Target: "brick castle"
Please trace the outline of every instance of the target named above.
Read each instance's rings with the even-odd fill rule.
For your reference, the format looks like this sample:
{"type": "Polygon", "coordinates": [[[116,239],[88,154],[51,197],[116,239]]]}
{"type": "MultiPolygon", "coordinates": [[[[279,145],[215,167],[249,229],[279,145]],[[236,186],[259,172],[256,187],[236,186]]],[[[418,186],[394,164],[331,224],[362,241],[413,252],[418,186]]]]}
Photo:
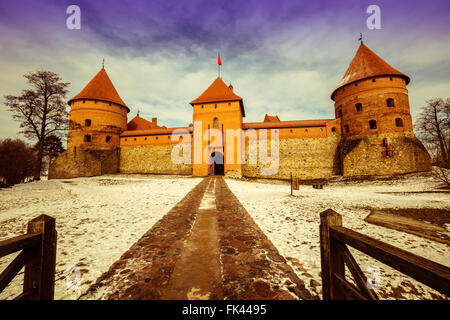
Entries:
{"type": "Polygon", "coordinates": [[[210,174],[223,174],[234,177],[254,177],[288,179],[291,174],[304,180],[323,179],[338,175],[349,177],[388,175],[431,170],[430,157],[423,145],[414,135],[407,88],[410,78],[392,67],[362,43],[343,77],[331,96],[334,103],[335,119],[282,121],[276,116],[266,115],[263,122],[244,123],[245,109],[243,99],[235,93],[231,85],[227,86],[219,76],[197,99],[190,102],[193,109],[192,125],[180,128],[168,128],[157,125],[157,118],[148,121],[136,115],[129,123],[126,117],[130,110],[115,89],[103,67],[81,92],[67,102],[71,107],[67,149],[50,165],[49,178],[67,178],[115,173],[183,174],[198,176],[206,176],[210,174]],[[279,135],[279,167],[275,174],[265,175],[260,172],[265,163],[250,161],[250,140],[255,139],[261,143],[260,129],[269,129],[267,145],[270,152],[270,136],[275,133],[279,135]],[[171,157],[174,146],[188,145],[192,151],[189,161],[175,164],[171,157]],[[193,161],[195,150],[206,154],[206,159],[193,161]],[[222,135],[211,137],[209,129],[214,129],[222,135]],[[227,138],[235,141],[233,147],[228,147],[227,138]],[[240,151],[245,161],[239,163],[240,151]],[[227,131],[235,132],[235,136],[228,136],[227,131]]]}

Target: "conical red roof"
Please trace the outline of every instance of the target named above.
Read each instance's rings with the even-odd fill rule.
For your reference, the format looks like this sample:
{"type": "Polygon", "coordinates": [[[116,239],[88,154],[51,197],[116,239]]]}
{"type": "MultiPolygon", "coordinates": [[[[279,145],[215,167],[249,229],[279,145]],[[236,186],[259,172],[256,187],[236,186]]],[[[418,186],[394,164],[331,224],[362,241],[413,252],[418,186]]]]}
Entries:
{"type": "Polygon", "coordinates": [[[220,77],[218,77],[198,98],[190,102],[191,105],[195,104],[215,102],[233,101],[242,100],[242,98],[236,95],[230,87],[226,85],[220,77]]]}
{"type": "Polygon", "coordinates": [[[156,119],[155,117],[155,122],[151,122],[138,116],[135,116],[127,125],[127,130],[145,130],[149,129],[162,128],[159,126],[157,126],[156,119]]]}
{"type": "Polygon", "coordinates": [[[386,62],[365,45],[361,44],[341,81],[331,95],[331,99],[334,100],[334,95],[338,89],[350,83],[367,78],[378,76],[388,76],[392,75],[404,77],[407,85],[410,81],[410,78],[406,75],[395,69],[386,62]]]}
{"type": "Polygon", "coordinates": [[[242,98],[235,94],[234,95],[233,89],[226,85],[220,77],[218,77],[198,98],[190,102],[191,105],[205,103],[219,102],[236,101],[240,101],[240,104],[243,116],[245,116],[245,113],[243,105],[242,98]]]}
{"type": "Polygon", "coordinates": [[[120,97],[111,81],[104,68],[102,68],[91,80],[84,88],[81,92],[68,101],[69,105],[70,105],[72,101],[85,99],[98,100],[114,103],[118,104],[125,107],[129,112],[129,109],[124,102],[120,97]]]}

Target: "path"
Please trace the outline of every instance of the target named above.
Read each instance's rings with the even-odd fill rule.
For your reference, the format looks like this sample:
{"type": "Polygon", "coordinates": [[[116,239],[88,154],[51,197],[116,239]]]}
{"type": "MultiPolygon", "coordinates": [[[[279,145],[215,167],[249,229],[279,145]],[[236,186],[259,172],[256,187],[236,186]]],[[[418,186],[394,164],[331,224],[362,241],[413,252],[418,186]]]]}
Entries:
{"type": "Polygon", "coordinates": [[[159,221],[98,279],[80,299],[191,299],[195,300],[218,299],[315,299],[305,288],[304,284],[297,276],[230,190],[222,177],[207,177],[193,189],[159,221]]]}

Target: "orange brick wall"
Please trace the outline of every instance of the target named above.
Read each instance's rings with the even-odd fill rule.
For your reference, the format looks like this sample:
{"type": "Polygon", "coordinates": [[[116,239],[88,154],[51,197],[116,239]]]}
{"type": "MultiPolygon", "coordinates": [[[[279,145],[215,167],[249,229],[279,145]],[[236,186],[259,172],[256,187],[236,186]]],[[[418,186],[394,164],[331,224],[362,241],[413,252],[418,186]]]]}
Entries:
{"type": "Polygon", "coordinates": [[[108,148],[113,148],[119,145],[119,136],[122,131],[126,130],[127,124],[127,110],[125,107],[112,103],[90,100],[78,100],[72,102],[70,114],[70,127],[68,135],[68,148],[77,147],[108,148]],[[91,142],[84,142],[85,135],[91,135],[91,142]],[[91,126],[85,126],[85,119],[91,119],[91,126]],[[111,137],[110,142],[106,142],[107,135],[111,137]]]}
{"type": "MultiPolygon", "coordinates": [[[[213,128],[213,121],[216,116],[218,119],[218,130],[221,131],[223,125],[223,134],[226,135],[226,129],[242,129],[242,116],[239,101],[233,101],[231,102],[221,102],[205,104],[197,104],[193,106],[193,124],[197,121],[202,121],[202,128],[201,137],[209,128],[213,128]]],[[[209,165],[204,161],[202,156],[202,164],[193,164],[193,176],[206,176],[209,172],[209,165]]],[[[241,170],[241,165],[236,163],[237,161],[233,164],[226,164],[226,155],[227,151],[225,148],[224,153],[224,159],[225,163],[224,167],[225,175],[228,171],[237,170],[241,170]]],[[[234,144],[234,156],[237,160],[237,150],[240,150],[240,141],[234,144]]],[[[222,141],[215,141],[211,138],[210,146],[222,146],[222,141]]],[[[208,147],[208,141],[204,141],[201,139],[202,143],[201,149],[203,150],[208,147]]],[[[195,141],[194,140],[193,155],[196,149],[195,141]]]]}
{"type": "MultiPolygon", "coordinates": [[[[120,146],[131,146],[154,145],[158,145],[177,144],[181,142],[181,138],[179,141],[172,141],[171,138],[171,134],[167,134],[161,135],[162,134],[158,135],[134,136],[120,137],[120,146]]],[[[182,135],[184,140],[186,135],[182,135]]],[[[191,137],[192,139],[192,134],[191,137]]]]}

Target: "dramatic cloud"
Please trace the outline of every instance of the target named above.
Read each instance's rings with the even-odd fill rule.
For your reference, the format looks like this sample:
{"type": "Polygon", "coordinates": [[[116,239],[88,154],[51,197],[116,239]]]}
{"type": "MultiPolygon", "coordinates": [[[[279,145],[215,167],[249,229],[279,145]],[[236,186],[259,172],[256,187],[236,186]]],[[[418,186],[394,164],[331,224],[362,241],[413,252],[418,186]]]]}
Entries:
{"type": "Polygon", "coordinates": [[[361,31],[367,45],[389,63],[412,78],[409,86],[411,109],[413,117],[426,100],[435,97],[447,97],[450,90],[449,70],[450,42],[448,30],[450,26],[450,6],[448,1],[375,1],[381,8],[382,30],[370,30],[366,28],[367,8],[373,1],[212,1],[58,1],[30,1],[0,2],[0,138],[16,135],[19,129],[3,105],[3,96],[7,94],[19,94],[26,84],[22,74],[40,69],[50,70],[58,73],[71,84],[69,96],[76,95],[101,68],[101,60],[105,58],[105,67],[121,97],[131,107],[130,120],[139,109],[144,118],[158,117],[159,123],[168,126],[184,126],[192,122],[192,108],[188,103],[201,94],[217,76],[217,52],[220,51],[223,64],[222,77],[226,83],[232,83],[236,93],[243,97],[247,115],[244,122],[262,121],[265,113],[278,114],[282,120],[326,118],[334,118],[333,104],[329,95],[340,80],[358,47],[357,39],[361,31]],[[76,3],[81,9],[81,30],[67,30],[66,25],[66,7],[76,3]]]}

